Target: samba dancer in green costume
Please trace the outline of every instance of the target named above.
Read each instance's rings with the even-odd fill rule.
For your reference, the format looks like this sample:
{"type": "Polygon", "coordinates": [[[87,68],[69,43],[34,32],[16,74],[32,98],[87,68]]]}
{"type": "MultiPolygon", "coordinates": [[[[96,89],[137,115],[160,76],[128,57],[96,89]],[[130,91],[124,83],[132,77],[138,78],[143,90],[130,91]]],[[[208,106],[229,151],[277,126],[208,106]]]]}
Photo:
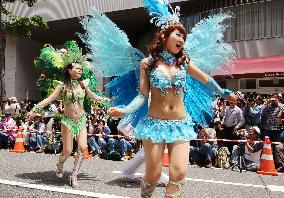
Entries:
{"type": "MultiPolygon", "coordinates": [[[[54,90],[50,91],[50,86],[47,92],[52,92],[48,97],[37,104],[28,115],[31,117],[33,113],[39,113],[46,106],[56,99],[59,98],[63,100],[64,108],[64,113],[61,120],[61,131],[63,143],[63,150],[59,157],[59,161],[57,165],[56,177],[62,178],[63,174],[63,167],[64,163],[71,153],[73,148],[73,137],[77,138],[78,145],[78,149],[75,156],[74,166],[72,174],[70,176],[70,185],[73,187],[78,187],[77,174],[84,158],[84,154],[87,143],[87,132],[86,125],[87,117],[86,119],[83,103],[87,96],[94,100],[109,100],[96,94],[91,91],[92,88],[88,87],[88,83],[93,83],[89,80],[95,80],[91,77],[88,79],[82,80],[82,75],[84,70],[88,69],[88,63],[77,45],[75,41],[68,41],[64,46],[65,49],[55,50],[52,46],[47,45],[41,50],[40,57],[35,60],[35,66],[45,70],[53,70],[58,71],[58,69],[64,70],[64,78],[60,77],[64,82],[54,79],[60,79],[56,71],[53,80],[48,82],[53,85],[54,90]]],[[[92,75],[94,73],[88,72],[92,75]]]]}

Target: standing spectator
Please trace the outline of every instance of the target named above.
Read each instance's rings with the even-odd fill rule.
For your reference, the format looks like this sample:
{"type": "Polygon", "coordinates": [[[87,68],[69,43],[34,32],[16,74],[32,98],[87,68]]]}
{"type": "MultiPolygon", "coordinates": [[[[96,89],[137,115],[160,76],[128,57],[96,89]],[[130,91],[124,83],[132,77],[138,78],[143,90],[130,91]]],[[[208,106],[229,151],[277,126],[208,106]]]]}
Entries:
{"type": "Polygon", "coordinates": [[[7,112],[11,112],[10,109],[11,102],[9,98],[5,101],[3,101],[4,105],[4,113],[7,112]]]}
{"type": "MultiPolygon", "coordinates": [[[[222,123],[224,125],[224,129],[223,138],[226,139],[232,140],[234,138],[235,140],[235,134],[237,130],[244,126],[245,122],[245,121],[242,110],[236,105],[237,101],[237,96],[233,96],[229,101],[229,106],[226,107],[225,110],[224,114],[225,113],[222,123]]],[[[232,150],[233,144],[230,142],[223,142],[222,146],[227,146],[230,153],[232,150]]]]}
{"type": "Polygon", "coordinates": [[[26,105],[25,101],[21,101],[20,104],[20,112],[22,115],[26,115],[27,111],[28,113],[27,108],[27,103],[26,105]]]}
{"type": "MultiPolygon", "coordinates": [[[[244,148],[240,146],[235,145],[233,149],[232,156],[231,155],[232,163],[235,164],[238,162],[238,158],[240,151],[240,149],[244,149],[244,158],[247,170],[249,171],[256,172],[258,169],[260,165],[260,160],[261,152],[263,147],[263,143],[256,143],[247,141],[244,145],[244,148]]],[[[254,141],[260,141],[261,139],[259,138],[260,134],[260,129],[257,127],[251,127],[248,132],[248,134],[247,136],[243,136],[243,139],[254,141]]]]}
{"type": "Polygon", "coordinates": [[[10,97],[10,101],[11,103],[10,108],[11,116],[13,117],[18,115],[20,111],[21,108],[18,102],[17,103],[17,98],[15,97],[10,97]]]}
{"type": "Polygon", "coordinates": [[[50,119],[56,115],[57,112],[58,114],[59,101],[55,101],[51,103],[50,106],[46,112],[45,110],[44,118],[44,122],[45,124],[49,122],[50,119]]]}
{"type": "MultiPolygon", "coordinates": [[[[192,161],[201,165],[201,164],[205,164],[205,167],[208,168],[212,167],[212,158],[215,158],[217,155],[218,149],[217,151],[218,146],[217,145],[217,141],[210,141],[202,140],[201,142],[200,140],[200,145],[199,147],[195,147],[191,146],[190,149],[190,156],[192,161]]],[[[212,128],[205,128],[202,126],[198,126],[198,138],[203,139],[216,139],[216,131],[212,128]]]]}
{"type": "Polygon", "coordinates": [[[243,111],[244,116],[246,125],[245,127],[247,131],[248,130],[252,127],[254,126],[258,126],[260,125],[261,117],[262,112],[264,107],[262,103],[262,98],[259,96],[258,96],[255,102],[254,98],[248,98],[247,100],[247,104],[243,111]]]}
{"type": "Polygon", "coordinates": [[[3,148],[7,148],[10,144],[10,146],[14,144],[16,137],[16,130],[17,126],[16,123],[12,117],[10,112],[5,112],[5,116],[3,121],[2,123],[3,133],[0,133],[0,147],[3,148]]]}
{"type": "Polygon", "coordinates": [[[36,138],[31,138],[30,141],[31,145],[36,145],[37,153],[41,153],[44,152],[44,146],[47,145],[48,141],[46,134],[44,134],[45,129],[45,125],[42,120],[42,116],[38,113],[37,112],[34,116],[34,122],[30,127],[30,131],[36,133],[36,138]]]}
{"type": "Polygon", "coordinates": [[[281,126],[277,118],[278,115],[283,108],[283,105],[279,103],[279,100],[277,95],[274,95],[270,97],[270,102],[263,110],[261,118],[261,127],[263,135],[262,138],[266,137],[264,136],[269,136],[271,142],[276,142],[280,140],[281,126]]]}

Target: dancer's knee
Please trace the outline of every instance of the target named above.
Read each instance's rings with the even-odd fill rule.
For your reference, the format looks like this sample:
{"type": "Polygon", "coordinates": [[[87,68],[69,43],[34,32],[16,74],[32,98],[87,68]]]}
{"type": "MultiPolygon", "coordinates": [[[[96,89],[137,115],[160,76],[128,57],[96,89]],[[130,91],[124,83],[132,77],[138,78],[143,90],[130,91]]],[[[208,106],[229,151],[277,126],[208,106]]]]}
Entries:
{"type": "Polygon", "coordinates": [[[186,177],[187,169],[183,167],[179,166],[173,166],[172,168],[171,166],[170,173],[170,180],[173,181],[178,181],[182,180],[186,177]]]}
{"type": "Polygon", "coordinates": [[[145,177],[144,177],[146,181],[151,182],[149,183],[155,184],[157,183],[161,175],[161,171],[163,170],[159,171],[156,171],[152,172],[152,171],[145,175],[145,177]]]}
{"type": "Polygon", "coordinates": [[[79,145],[78,148],[78,150],[82,152],[83,154],[85,152],[86,148],[86,146],[83,146],[79,145]]]}
{"type": "Polygon", "coordinates": [[[72,153],[72,149],[66,149],[62,151],[62,155],[68,157],[66,156],[70,156],[72,153]]]}

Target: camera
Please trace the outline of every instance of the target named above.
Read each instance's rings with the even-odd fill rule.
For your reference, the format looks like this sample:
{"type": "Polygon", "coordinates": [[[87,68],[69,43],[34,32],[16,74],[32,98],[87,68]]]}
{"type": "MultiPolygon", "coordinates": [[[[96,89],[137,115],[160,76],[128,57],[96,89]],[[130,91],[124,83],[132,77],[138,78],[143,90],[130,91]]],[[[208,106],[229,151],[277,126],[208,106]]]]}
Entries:
{"type": "Polygon", "coordinates": [[[248,131],[244,129],[242,130],[240,130],[236,131],[236,135],[238,139],[243,139],[247,137],[248,135],[248,131]]]}

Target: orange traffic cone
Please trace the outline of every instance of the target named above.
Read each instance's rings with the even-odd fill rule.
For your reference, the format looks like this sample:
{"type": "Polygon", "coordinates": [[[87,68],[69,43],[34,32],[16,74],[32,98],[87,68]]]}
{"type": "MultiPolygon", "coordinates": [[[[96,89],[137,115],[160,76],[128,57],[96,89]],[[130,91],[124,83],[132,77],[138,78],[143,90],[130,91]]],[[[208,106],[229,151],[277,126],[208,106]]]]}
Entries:
{"type": "Polygon", "coordinates": [[[260,166],[257,172],[258,174],[269,175],[278,176],[278,172],[276,171],[274,163],[272,150],[271,148],[271,144],[270,140],[268,136],[265,136],[265,140],[262,152],[260,166]]]}
{"type": "Polygon", "coordinates": [[[19,128],[19,132],[17,134],[15,143],[13,151],[12,149],[11,152],[21,153],[25,152],[24,144],[24,140],[22,130],[22,128],[19,128]]]}
{"type": "Polygon", "coordinates": [[[86,147],[85,152],[84,159],[88,159],[92,157],[93,156],[89,155],[88,146],[87,144],[86,147]]]}
{"type": "Polygon", "coordinates": [[[167,144],[165,146],[163,157],[163,161],[162,165],[165,167],[169,167],[169,158],[167,144]]]}

